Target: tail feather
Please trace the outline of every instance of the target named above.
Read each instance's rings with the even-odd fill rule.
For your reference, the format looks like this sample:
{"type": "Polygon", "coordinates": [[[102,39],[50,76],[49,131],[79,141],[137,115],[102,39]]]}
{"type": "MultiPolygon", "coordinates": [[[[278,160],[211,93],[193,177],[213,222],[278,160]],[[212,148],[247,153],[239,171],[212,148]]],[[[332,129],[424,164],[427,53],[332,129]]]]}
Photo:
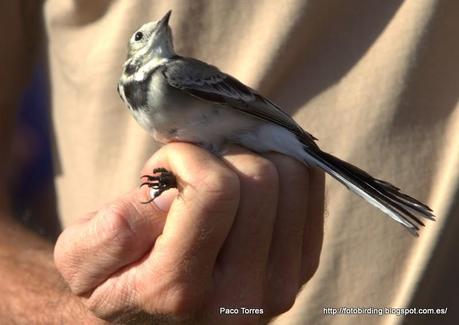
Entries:
{"type": "Polygon", "coordinates": [[[327,153],[323,153],[324,157],[328,157],[328,160],[337,162],[343,166],[349,174],[358,177],[362,182],[366,183],[379,193],[386,196],[393,201],[400,203],[403,206],[399,206],[405,213],[417,221],[419,224],[424,225],[421,221],[403,208],[404,206],[421,214],[425,217],[434,220],[434,216],[430,207],[411,197],[401,192],[399,188],[388,182],[374,178],[366,172],[359,168],[349,163],[339,159],[327,153]]]}
{"type": "Polygon", "coordinates": [[[353,192],[365,199],[367,201],[387,214],[392,218],[406,227],[413,235],[418,236],[419,226],[424,226],[424,223],[419,219],[417,215],[433,220],[436,220],[431,208],[419,201],[401,192],[399,188],[385,181],[374,178],[366,172],[357,167],[317,148],[305,147],[305,150],[318,166],[335,178],[353,192]]]}
{"type": "Polygon", "coordinates": [[[394,195],[395,195],[397,200],[401,203],[408,205],[408,207],[422,214],[426,217],[432,220],[436,220],[433,218],[435,217],[431,208],[423,203],[399,191],[400,189],[387,182],[378,179],[374,179],[377,183],[387,187],[387,190],[394,195]]]}

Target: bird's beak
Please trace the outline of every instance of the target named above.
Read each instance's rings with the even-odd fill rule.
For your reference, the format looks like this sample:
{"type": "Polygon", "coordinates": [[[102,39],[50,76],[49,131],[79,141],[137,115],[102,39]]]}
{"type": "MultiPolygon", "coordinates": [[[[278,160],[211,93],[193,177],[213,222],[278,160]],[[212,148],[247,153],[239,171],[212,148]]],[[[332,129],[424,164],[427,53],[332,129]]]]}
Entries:
{"type": "Polygon", "coordinates": [[[160,27],[161,28],[168,26],[169,19],[171,15],[172,11],[173,10],[169,10],[158,23],[158,24],[160,27]]]}

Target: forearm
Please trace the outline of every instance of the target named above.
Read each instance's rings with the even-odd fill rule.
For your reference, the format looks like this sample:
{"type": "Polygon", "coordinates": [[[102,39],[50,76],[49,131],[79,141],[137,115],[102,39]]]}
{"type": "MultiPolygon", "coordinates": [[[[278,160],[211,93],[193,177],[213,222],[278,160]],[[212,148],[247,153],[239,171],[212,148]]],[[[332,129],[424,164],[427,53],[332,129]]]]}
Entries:
{"type": "Polygon", "coordinates": [[[53,258],[53,248],[51,244],[24,228],[11,219],[3,215],[0,220],[0,322],[24,324],[37,323],[73,323],[76,319],[80,323],[97,323],[97,320],[86,309],[70,292],[59,275],[54,265],[53,258]]]}

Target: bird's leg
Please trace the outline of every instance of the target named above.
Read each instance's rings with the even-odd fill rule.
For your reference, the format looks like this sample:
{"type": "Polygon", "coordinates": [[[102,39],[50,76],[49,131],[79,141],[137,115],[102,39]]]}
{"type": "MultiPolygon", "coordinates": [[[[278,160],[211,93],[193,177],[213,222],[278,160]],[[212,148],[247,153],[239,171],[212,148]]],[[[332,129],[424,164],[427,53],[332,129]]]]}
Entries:
{"type": "Polygon", "coordinates": [[[142,175],[140,179],[145,179],[147,180],[141,183],[140,187],[147,186],[155,190],[153,197],[149,200],[145,202],[140,203],[147,204],[151,202],[165,191],[172,188],[177,188],[177,181],[175,175],[171,172],[164,168],[155,168],[152,175],[142,175]]]}

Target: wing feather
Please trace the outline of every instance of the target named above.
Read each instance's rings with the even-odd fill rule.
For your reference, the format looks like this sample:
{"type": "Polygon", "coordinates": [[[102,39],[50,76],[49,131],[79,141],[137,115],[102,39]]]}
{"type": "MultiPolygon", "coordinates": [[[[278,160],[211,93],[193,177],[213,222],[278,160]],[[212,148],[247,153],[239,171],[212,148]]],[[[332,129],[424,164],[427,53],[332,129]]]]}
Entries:
{"type": "Polygon", "coordinates": [[[277,124],[293,132],[305,145],[316,147],[314,141],[316,138],[306,132],[287,114],[279,107],[233,77],[220,71],[218,68],[195,59],[179,57],[166,63],[163,70],[163,75],[170,86],[181,90],[193,96],[203,100],[230,106],[242,112],[257,118],[277,124]]]}

